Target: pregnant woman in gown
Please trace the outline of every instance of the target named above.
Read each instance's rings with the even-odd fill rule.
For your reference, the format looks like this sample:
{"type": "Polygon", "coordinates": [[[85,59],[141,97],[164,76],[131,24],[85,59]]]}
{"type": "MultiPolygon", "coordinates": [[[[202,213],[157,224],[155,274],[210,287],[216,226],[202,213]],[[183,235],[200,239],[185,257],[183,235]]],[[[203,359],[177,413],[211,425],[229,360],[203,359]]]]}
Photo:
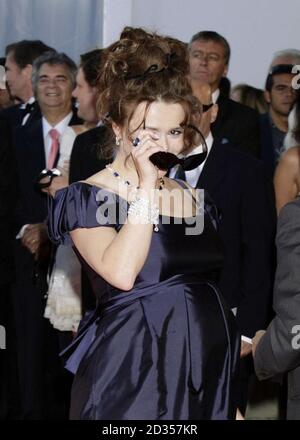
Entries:
{"type": "Polygon", "coordinates": [[[235,378],[239,354],[239,337],[233,316],[215,285],[222,262],[222,247],[216,230],[217,216],[213,205],[206,201],[199,210],[199,197],[181,181],[165,178],[166,171],[154,165],[149,158],[156,152],[181,153],[196,144],[195,131],[189,126],[197,120],[201,106],[191,95],[191,90],[186,77],[188,64],[164,38],[154,37],[142,40],[121,39],[109,54],[103,74],[99,79],[99,105],[111,135],[108,146],[115,145],[114,159],[108,167],[85,181],[75,183],[57,192],[55,198],[51,199],[48,224],[50,236],[55,243],[72,243],[91,280],[98,303],[96,311],[83,322],[75,340],[65,352],[66,367],[75,374],[72,392],[70,419],[111,420],[115,419],[132,420],[142,419],[171,420],[234,419],[236,414],[235,395],[235,378]]]}

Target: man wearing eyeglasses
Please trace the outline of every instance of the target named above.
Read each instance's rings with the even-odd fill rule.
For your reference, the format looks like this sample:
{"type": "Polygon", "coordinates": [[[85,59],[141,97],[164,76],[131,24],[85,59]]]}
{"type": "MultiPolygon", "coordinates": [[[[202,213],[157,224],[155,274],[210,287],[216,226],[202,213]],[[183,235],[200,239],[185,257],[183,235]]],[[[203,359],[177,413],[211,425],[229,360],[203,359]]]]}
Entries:
{"type": "Polygon", "coordinates": [[[217,33],[212,31],[203,31],[194,35],[189,44],[190,79],[195,85],[208,83],[212,90],[213,102],[218,104],[219,110],[217,118],[212,127],[212,131],[213,135],[221,139],[223,143],[231,143],[236,147],[257,157],[260,157],[259,132],[259,123],[258,116],[255,111],[228,98],[220,89],[222,78],[226,77],[228,70],[230,55],[230,47],[226,39],[217,33]]]}

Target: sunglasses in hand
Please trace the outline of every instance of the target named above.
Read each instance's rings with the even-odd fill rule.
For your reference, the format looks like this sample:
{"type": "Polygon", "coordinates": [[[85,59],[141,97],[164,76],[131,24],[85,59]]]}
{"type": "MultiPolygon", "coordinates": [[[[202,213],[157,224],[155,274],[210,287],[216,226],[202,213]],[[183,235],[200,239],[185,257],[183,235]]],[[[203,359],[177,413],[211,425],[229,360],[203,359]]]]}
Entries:
{"type": "Polygon", "coordinates": [[[35,184],[38,189],[44,189],[50,187],[54,178],[62,175],[61,171],[56,168],[52,168],[54,169],[46,169],[42,170],[37,179],[35,184]]]}

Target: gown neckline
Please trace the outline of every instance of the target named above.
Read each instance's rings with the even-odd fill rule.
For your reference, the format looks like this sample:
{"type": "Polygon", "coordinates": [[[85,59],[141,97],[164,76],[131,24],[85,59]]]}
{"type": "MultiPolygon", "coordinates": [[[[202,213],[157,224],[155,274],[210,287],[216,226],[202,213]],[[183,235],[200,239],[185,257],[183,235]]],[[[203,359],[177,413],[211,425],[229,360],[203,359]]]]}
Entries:
{"type": "MultiPolygon", "coordinates": [[[[116,196],[120,199],[127,203],[127,207],[129,204],[129,202],[117,193],[106,188],[98,186],[99,185],[92,184],[88,182],[83,181],[79,181],[75,183],[77,184],[79,183],[84,184],[93,188],[96,188],[100,190],[104,190],[107,192],[116,196]]],[[[159,213],[159,217],[163,218],[170,217],[168,218],[181,219],[195,219],[200,216],[198,215],[186,217],[180,217],[176,216],[166,215],[159,213]]]]}

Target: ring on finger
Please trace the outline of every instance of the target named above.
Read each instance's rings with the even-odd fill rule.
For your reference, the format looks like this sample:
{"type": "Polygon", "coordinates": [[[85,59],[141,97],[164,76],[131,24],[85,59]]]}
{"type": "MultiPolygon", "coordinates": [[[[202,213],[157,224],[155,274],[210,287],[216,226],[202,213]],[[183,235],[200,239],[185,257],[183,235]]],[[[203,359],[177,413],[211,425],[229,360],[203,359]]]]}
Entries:
{"type": "Polygon", "coordinates": [[[134,147],[136,147],[140,144],[140,140],[138,137],[134,139],[132,143],[134,147]]]}

